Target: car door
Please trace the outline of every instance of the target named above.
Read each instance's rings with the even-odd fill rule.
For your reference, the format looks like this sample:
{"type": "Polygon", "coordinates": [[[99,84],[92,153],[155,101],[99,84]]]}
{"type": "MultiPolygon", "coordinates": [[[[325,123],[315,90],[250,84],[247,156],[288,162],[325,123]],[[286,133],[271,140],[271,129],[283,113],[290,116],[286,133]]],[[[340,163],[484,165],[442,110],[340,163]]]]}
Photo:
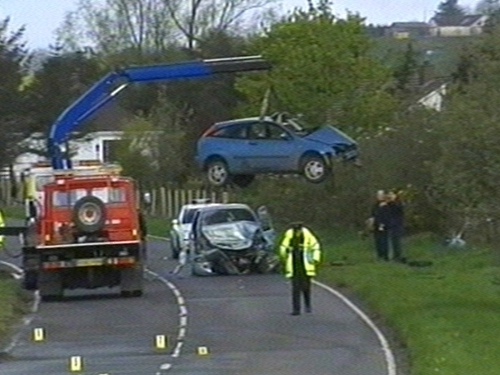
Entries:
{"type": "Polygon", "coordinates": [[[256,172],[270,172],[268,173],[290,171],[292,167],[292,159],[294,147],[293,136],[285,129],[277,124],[266,121],[261,122],[255,122],[249,125],[248,134],[248,144],[250,163],[252,169],[256,172]]]}
{"type": "Polygon", "coordinates": [[[229,170],[233,173],[237,173],[242,174],[249,169],[249,159],[250,151],[247,140],[247,128],[248,124],[243,122],[239,122],[232,124],[226,125],[215,131],[205,138],[210,139],[210,142],[206,142],[210,145],[210,149],[204,157],[208,157],[215,154],[222,155],[228,164],[229,170]]]}

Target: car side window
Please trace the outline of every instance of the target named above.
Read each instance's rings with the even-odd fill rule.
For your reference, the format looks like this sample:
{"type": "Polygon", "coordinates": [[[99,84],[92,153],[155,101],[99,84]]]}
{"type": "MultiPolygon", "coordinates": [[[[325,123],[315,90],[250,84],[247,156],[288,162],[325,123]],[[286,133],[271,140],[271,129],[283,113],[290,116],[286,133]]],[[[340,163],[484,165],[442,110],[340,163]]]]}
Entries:
{"type": "Polygon", "coordinates": [[[268,139],[268,127],[266,123],[262,122],[255,122],[257,123],[252,123],[249,128],[249,138],[252,139],[268,139]]]}
{"type": "Polygon", "coordinates": [[[268,128],[268,137],[269,139],[278,140],[286,140],[290,138],[290,137],[286,130],[285,130],[281,127],[275,124],[267,124],[268,128]]]}
{"type": "Polygon", "coordinates": [[[231,125],[225,126],[218,130],[211,135],[214,137],[222,138],[241,139],[246,138],[246,126],[243,125],[245,124],[237,124],[235,125],[231,125]]]}

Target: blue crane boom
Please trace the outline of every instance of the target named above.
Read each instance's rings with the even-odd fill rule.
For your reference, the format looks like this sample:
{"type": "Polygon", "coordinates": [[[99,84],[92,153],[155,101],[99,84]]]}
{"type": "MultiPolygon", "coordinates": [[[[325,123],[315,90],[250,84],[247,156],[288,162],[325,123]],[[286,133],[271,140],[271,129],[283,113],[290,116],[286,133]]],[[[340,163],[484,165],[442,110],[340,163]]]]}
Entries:
{"type": "Polygon", "coordinates": [[[53,169],[71,169],[71,160],[62,150],[62,146],[68,139],[69,135],[83,123],[96,113],[132,83],[147,83],[185,79],[201,78],[220,73],[230,73],[270,69],[270,64],[260,56],[245,56],[214,59],[209,59],[157,65],[132,67],[109,73],[96,83],[59,116],[52,126],[48,138],[48,149],[53,169]]]}

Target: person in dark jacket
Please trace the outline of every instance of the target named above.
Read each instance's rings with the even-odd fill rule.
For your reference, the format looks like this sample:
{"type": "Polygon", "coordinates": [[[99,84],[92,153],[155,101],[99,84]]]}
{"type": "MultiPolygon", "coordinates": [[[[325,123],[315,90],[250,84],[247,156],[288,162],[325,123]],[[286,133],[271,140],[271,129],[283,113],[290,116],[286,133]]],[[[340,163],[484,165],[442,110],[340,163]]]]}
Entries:
{"type": "Polygon", "coordinates": [[[375,243],[376,253],[378,260],[389,261],[389,256],[388,229],[390,222],[390,210],[388,205],[386,192],[383,190],[378,190],[376,197],[377,202],[373,205],[370,220],[373,232],[375,243]]]}
{"type": "Polygon", "coordinates": [[[393,260],[397,262],[403,262],[401,243],[401,239],[403,235],[404,219],[404,207],[401,199],[397,191],[391,190],[387,195],[387,204],[389,213],[387,229],[388,240],[389,246],[392,250],[393,260]]]}

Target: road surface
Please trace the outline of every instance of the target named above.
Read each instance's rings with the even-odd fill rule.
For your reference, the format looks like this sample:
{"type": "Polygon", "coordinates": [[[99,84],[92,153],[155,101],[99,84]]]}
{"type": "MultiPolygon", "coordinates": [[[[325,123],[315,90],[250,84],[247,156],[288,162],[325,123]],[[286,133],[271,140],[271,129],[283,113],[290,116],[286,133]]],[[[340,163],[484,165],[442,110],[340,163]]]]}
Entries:
{"type": "Polygon", "coordinates": [[[261,275],[213,277],[191,277],[187,269],[175,276],[170,273],[176,264],[168,259],[168,242],[149,241],[149,269],[144,296],[140,298],[118,298],[115,290],[98,290],[89,295],[78,291],[68,292],[66,301],[41,303],[37,312],[21,330],[8,360],[4,360],[0,365],[2,375],[60,375],[70,373],[70,357],[81,357],[83,374],[136,375],[161,375],[165,374],[208,375],[388,375],[387,361],[377,336],[354,311],[329,292],[317,286],[313,287],[313,314],[290,316],[290,286],[281,275],[261,275]],[[166,335],[169,347],[164,350],[156,350],[156,335],[166,335]],[[35,328],[43,328],[46,338],[41,342],[33,342],[32,337],[35,328]]]}

